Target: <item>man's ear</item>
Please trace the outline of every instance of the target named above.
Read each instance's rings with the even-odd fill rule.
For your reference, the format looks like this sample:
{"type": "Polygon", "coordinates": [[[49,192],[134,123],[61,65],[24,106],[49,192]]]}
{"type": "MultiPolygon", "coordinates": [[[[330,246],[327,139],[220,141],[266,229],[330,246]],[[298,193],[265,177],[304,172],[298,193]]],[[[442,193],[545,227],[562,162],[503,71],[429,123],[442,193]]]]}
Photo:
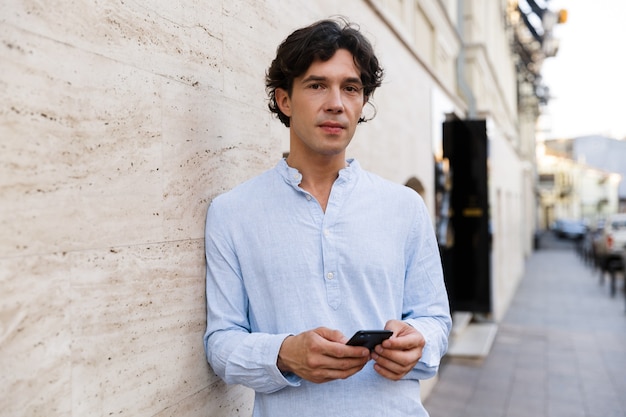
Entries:
{"type": "Polygon", "coordinates": [[[291,107],[290,98],[286,90],[280,88],[276,88],[275,93],[275,97],[277,105],[280,110],[284,114],[288,117],[291,117],[291,107]]]}

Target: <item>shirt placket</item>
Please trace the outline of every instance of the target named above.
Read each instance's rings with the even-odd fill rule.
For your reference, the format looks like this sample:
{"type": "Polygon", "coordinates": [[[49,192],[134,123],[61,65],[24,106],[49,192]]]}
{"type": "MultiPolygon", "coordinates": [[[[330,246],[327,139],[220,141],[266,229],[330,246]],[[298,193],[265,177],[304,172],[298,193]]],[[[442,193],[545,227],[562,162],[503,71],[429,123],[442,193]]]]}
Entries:
{"type": "Polygon", "coordinates": [[[326,217],[325,220],[322,224],[322,242],[323,264],[323,277],[325,284],[327,300],[329,306],[336,310],[339,306],[341,301],[340,286],[340,275],[336,267],[337,265],[337,253],[336,242],[333,238],[333,232],[332,228],[328,223],[326,217]]]}
{"type": "Polygon", "coordinates": [[[321,226],[321,234],[323,265],[323,277],[325,284],[327,300],[330,307],[334,309],[339,308],[342,299],[340,290],[342,277],[341,272],[338,267],[338,256],[340,249],[338,246],[339,242],[336,235],[336,230],[334,227],[339,211],[341,199],[343,195],[345,183],[340,178],[335,184],[334,183],[321,226]]]}

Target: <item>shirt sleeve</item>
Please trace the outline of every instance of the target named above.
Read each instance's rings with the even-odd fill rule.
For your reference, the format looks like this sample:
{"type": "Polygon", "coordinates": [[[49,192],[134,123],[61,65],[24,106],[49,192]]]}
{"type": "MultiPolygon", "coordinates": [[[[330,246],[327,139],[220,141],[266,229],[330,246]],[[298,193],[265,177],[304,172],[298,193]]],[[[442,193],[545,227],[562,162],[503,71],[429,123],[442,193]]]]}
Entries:
{"type": "Polygon", "coordinates": [[[417,218],[414,223],[415,227],[407,247],[407,258],[406,285],[404,299],[403,320],[412,326],[424,336],[426,343],[420,360],[412,371],[405,377],[415,379],[426,379],[432,377],[437,373],[441,359],[446,353],[448,346],[448,338],[452,325],[448,297],[444,281],[439,249],[429,215],[424,204],[420,201],[417,218]]]}
{"type": "Polygon", "coordinates": [[[242,277],[241,270],[232,244],[227,237],[218,211],[213,205],[208,209],[205,233],[206,275],[207,326],[204,338],[204,344],[207,360],[216,374],[229,384],[241,384],[258,392],[269,393],[277,391],[287,386],[296,386],[300,384],[300,379],[290,374],[285,375],[277,368],[277,358],[281,345],[288,334],[272,334],[252,332],[248,317],[248,299],[242,277]]]}

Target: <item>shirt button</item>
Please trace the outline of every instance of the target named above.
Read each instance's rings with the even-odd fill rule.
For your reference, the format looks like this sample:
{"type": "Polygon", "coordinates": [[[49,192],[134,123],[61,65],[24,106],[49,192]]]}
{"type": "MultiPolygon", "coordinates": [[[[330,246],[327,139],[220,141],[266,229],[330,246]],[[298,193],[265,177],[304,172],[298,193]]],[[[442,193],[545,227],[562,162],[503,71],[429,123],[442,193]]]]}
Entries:
{"type": "Polygon", "coordinates": [[[330,233],[329,229],[324,229],[323,233],[326,237],[330,235],[330,233]]]}
{"type": "Polygon", "coordinates": [[[334,278],[334,274],[332,272],[328,272],[330,273],[327,273],[327,279],[332,280],[334,278]]]}
{"type": "Polygon", "coordinates": [[[309,195],[306,195],[306,199],[309,201],[313,198],[309,195]]]}

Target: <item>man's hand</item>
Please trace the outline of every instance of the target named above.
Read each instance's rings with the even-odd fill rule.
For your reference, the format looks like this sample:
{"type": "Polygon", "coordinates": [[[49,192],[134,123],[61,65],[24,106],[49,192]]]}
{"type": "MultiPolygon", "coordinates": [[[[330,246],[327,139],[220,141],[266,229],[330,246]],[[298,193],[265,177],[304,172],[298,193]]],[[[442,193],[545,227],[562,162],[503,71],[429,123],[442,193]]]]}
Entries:
{"type": "Polygon", "coordinates": [[[386,330],[392,330],[394,333],[390,339],[385,340],[382,344],[377,346],[371,356],[375,361],[374,369],[382,376],[393,380],[399,380],[412,370],[422,356],[422,351],[425,345],[425,340],[422,334],[414,328],[406,323],[398,320],[390,320],[385,327],[386,330]]]}
{"type": "Polygon", "coordinates": [[[316,329],[301,333],[295,336],[290,336],[285,339],[280,349],[277,362],[278,368],[283,372],[291,372],[309,381],[316,383],[321,383],[339,379],[346,379],[361,370],[371,357],[368,348],[344,345],[348,339],[339,331],[321,327],[316,329]]]}

